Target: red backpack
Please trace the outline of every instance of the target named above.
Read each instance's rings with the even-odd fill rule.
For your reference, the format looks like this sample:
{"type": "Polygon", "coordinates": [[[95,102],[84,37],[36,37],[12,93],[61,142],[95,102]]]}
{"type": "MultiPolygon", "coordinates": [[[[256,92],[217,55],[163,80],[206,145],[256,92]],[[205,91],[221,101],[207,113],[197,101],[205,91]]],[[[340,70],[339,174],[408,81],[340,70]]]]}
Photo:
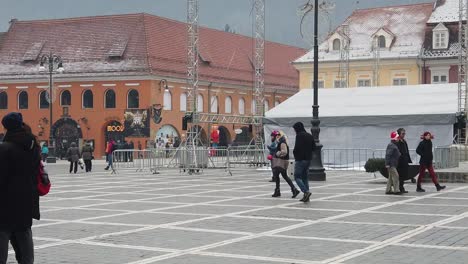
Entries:
{"type": "Polygon", "coordinates": [[[48,194],[50,190],[51,186],[47,171],[44,166],[41,160],[39,168],[39,172],[37,176],[37,187],[38,193],[40,196],[44,196],[48,194]]]}

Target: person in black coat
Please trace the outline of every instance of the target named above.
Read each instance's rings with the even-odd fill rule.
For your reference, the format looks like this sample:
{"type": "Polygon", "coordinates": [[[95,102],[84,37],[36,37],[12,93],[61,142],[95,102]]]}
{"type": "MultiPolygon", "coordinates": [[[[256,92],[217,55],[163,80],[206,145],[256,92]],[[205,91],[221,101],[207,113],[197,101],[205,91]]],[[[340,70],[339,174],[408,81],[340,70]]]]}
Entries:
{"type": "Polygon", "coordinates": [[[407,179],[408,175],[409,163],[412,163],[407,142],[405,139],[406,132],[404,128],[399,128],[397,131],[398,134],[400,139],[399,140],[396,144],[401,154],[400,158],[399,159],[397,170],[399,175],[399,189],[401,193],[407,193],[409,192],[405,190],[404,185],[404,180],[407,179]]]}
{"type": "Polygon", "coordinates": [[[446,188],[446,186],[441,186],[439,183],[433,167],[433,160],[432,143],[431,139],[434,138],[430,132],[423,132],[425,133],[421,136],[422,140],[419,144],[416,150],[417,154],[421,156],[420,161],[420,167],[419,174],[417,182],[417,187],[416,192],[426,192],[421,186],[422,181],[425,174],[426,169],[427,169],[438,192],[439,191],[446,188]]]}
{"type": "Polygon", "coordinates": [[[31,131],[30,127],[23,123],[21,113],[9,113],[2,120],[2,124],[7,131],[3,142],[0,146],[0,189],[0,212],[2,212],[2,217],[0,217],[0,263],[6,263],[8,255],[8,243],[11,241],[16,253],[16,257],[19,263],[34,263],[34,251],[31,227],[33,218],[40,219],[39,206],[39,196],[37,190],[37,176],[39,172],[40,160],[40,149],[37,141],[31,131]]]}
{"type": "Polygon", "coordinates": [[[304,194],[303,198],[299,201],[305,202],[309,202],[311,194],[309,189],[308,176],[308,169],[311,162],[313,152],[316,146],[315,141],[312,135],[306,132],[304,126],[302,122],[298,122],[293,125],[293,127],[296,133],[296,139],[294,148],[293,152],[295,160],[294,175],[295,180],[297,184],[301,190],[304,194]]]}

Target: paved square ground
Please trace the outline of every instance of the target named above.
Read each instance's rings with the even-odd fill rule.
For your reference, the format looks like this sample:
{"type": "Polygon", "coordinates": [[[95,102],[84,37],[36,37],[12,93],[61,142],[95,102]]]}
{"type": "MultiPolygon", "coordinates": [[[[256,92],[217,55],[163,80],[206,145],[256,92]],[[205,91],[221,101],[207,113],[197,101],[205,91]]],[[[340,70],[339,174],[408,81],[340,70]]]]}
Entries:
{"type": "MultiPolygon", "coordinates": [[[[34,223],[33,230],[35,242],[36,263],[82,263],[183,264],[188,263],[199,264],[338,263],[468,263],[468,184],[449,184],[446,190],[438,192],[429,184],[425,184],[426,193],[415,193],[415,184],[407,184],[408,194],[401,196],[384,195],[386,180],[363,172],[341,171],[327,171],[327,182],[311,182],[312,193],[311,202],[307,204],[299,203],[299,197],[293,200],[287,184],[282,181],[282,198],[272,198],[273,184],[267,181],[272,177],[268,171],[237,171],[230,177],[222,170],[207,170],[201,175],[181,175],[178,170],[167,170],[155,175],[148,172],[119,171],[116,175],[104,170],[102,161],[97,161],[93,173],[68,174],[66,162],[48,165],[53,185],[51,193],[40,200],[42,220],[34,223]]],[[[15,263],[12,250],[8,263],[15,263]]]]}

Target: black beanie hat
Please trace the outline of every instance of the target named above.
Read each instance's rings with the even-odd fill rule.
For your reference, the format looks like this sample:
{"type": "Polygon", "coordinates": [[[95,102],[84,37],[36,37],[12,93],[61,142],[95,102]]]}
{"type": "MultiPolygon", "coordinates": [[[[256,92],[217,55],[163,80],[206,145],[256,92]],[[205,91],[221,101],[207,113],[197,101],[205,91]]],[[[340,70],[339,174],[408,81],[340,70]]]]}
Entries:
{"type": "Polygon", "coordinates": [[[294,124],[293,127],[295,131],[296,132],[300,132],[305,131],[305,130],[304,126],[302,122],[298,122],[294,124]]]}
{"type": "Polygon", "coordinates": [[[22,114],[18,112],[11,112],[4,116],[2,120],[2,124],[6,130],[13,130],[18,129],[22,127],[23,121],[22,114]]]}

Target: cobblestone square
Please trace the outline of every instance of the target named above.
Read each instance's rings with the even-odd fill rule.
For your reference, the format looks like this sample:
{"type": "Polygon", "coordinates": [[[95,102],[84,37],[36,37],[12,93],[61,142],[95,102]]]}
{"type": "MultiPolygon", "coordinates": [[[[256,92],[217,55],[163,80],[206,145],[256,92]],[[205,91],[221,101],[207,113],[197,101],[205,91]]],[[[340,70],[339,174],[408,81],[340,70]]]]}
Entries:
{"type": "MultiPolygon", "coordinates": [[[[386,180],[360,171],[327,171],[327,182],[311,182],[312,195],[310,204],[299,203],[300,196],[294,200],[286,183],[282,182],[282,198],[270,198],[275,185],[268,180],[272,177],[268,171],[242,171],[229,176],[222,170],[206,170],[200,175],[180,174],[178,170],[162,171],[158,174],[125,170],[113,174],[103,170],[103,161],[97,161],[92,173],[67,174],[67,164],[60,162],[48,166],[53,184],[51,193],[41,199],[41,221],[35,221],[33,228],[35,243],[36,263],[122,263],[143,264],[147,263],[182,264],[186,263],[201,264],[242,264],[293,263],[297,264],[332,263],[465,263],[468,258],[468,186],[464,184],[447,184],[447,190],[437,192],[427,184],[427,193],[414,193],[414,184],[407,183],[409,193],[402,196],[384,195],[386,180]]],[[[12,249],[8,263],[15,263],[12,249]]]]}

